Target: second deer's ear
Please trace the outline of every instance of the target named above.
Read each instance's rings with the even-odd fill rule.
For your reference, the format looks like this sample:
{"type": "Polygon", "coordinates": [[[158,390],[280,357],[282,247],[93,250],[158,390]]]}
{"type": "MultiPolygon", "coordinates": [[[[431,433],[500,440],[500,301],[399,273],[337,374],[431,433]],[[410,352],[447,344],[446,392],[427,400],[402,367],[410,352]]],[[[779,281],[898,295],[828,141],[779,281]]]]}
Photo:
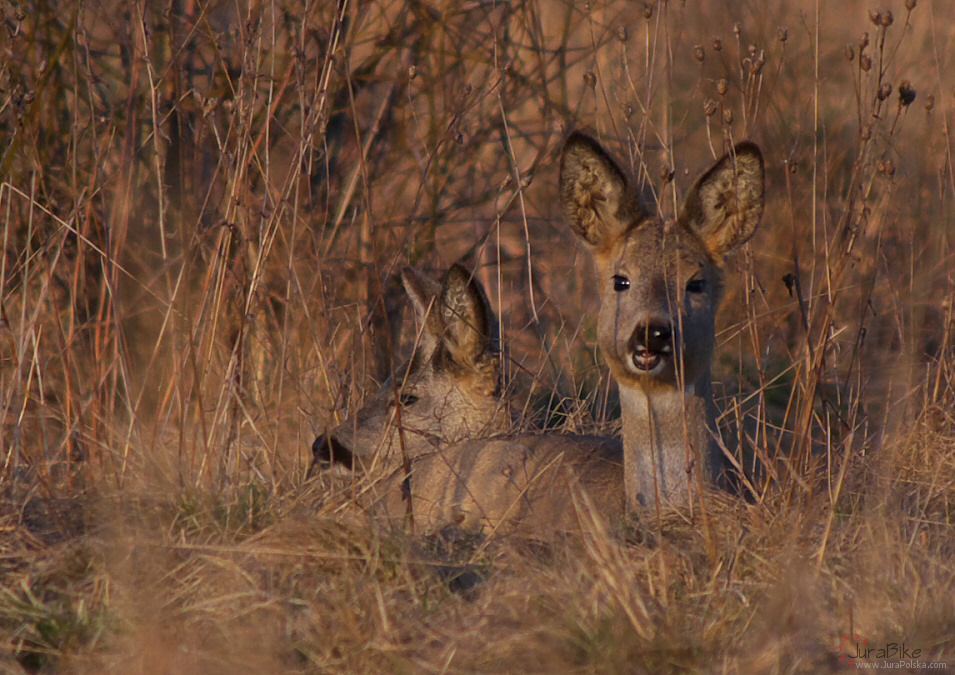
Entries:
{"type": "Polygon", "coordinates": [[[592,248],[603,249],[628,228],[635,212],[639,212],[638,201],[631,195],[625,176],[616,164],[597,142],[580,132],[574,132],[568,137],[561,156],[560,175],[560,196],[565,218],[573,231],[592,248]]]}
{"type": "Polygon", "coordinates": [[[680,214],[680,220],[683,225],[695,231],[703,240],[710,253],[718,261],[722,261],[725,254],[739,247],[751,237],[757,228],[763,212],[764,200],[764,165],[761,152],[755,144],[747,142],[737,145],[731,153],[723,157],[709,170],[698,179],[687,196],[680,214]]]}
{"type": "Polygon", "coordinates": [[[442,279],[440,298],[440,311],[444,328],[444,338],[447,349],[456,362],[462,365],[469,365],[496,349],[496,327],[493,323],[490,305],[482,285],[461,265],[454,263],[442,279]]]}
{"type": "Polygon", "coordinates": [[[401,277],[406,292],[411,300],[415,315],[423,340],[434,341],[442,334],[443,328],[438,305],[442,289],[441,285],[426,276],[414,267],[408,266],[402,270],[401,277]]]}

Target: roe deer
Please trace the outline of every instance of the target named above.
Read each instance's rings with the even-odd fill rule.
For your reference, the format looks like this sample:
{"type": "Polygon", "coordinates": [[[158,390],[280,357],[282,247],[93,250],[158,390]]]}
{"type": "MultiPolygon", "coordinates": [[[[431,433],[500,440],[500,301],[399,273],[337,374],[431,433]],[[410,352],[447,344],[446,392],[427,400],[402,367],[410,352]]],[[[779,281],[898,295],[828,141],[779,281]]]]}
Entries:
{"type": "MultiPolygon", "coordinates": [[[[594,140],[576,132],[568,138],[561,158],[560,187],[562,207],[570,226],[589,248],[597,269],[601,303],[598,319],[598,342],[620,391],[624,447],[613,439],[542,434],[469,441],[417,457],[408,479],[416,524],[426,531],[450,524],[528,529],[537,533],[554,528],[573,529],[578,516],[573,494],[578,489],[587,494],[594,511],[613,522],[654,503],[676,505],[689,502],[693,486],[721,484],[724,461],[717,435],[710,369],[715,339],[715,313],[722,294],[724,256],[752,237],[763,211],[763,160],[757,145],[740,143],[694,183],[675,222],[667,223],[644,209],[619,167],[594,140]]],[[[400,514],[392,488],[388,512],[400,514]]]]}
{"type": "Polygon", "coordinates": [[[500,398],[500,364],[497,325],[482,285],[461,265],[453,265],[438,284],[410,266],[402,271],[402,282],[413,306],[419,330],[414,354],[355,415],[316,439],[312,446],[313,458],[308,474],[320,467],[340,464],[350,468],[391,470],[440,445],[505,430],[507,420],[500,398]]]}
{"type": "MultiPolygon", "coordinates": [[[[518,528],[540,533],[549,529],[574,529],[577,519],[576,491],[586,493],[595,512],[614,521],[654,503],[678,505],[689,501],[693,484],[719,484],[723,462],[717,436],[710,370],[715,338],[715,313],[722,292],[724,255],[747,241],[758,225],[763,209],[763,161],[758,147],[750,143],[739,144],[694,183],[675,222],[666,223],[643,208],[620,168],[594,140],[576,132],[567,139],[561,159],[560,188],[562,207],[572,229],[588,246],[597,268],[601,302],[597,339],[620,390],[624,443],[608,438],[543,434],[471,440],[445,447],[429,443],[414,447],[414,459],[384,480],[383,507],[392,518],[406,515],[403,495],[410,495],[415,522],[425,532],[453,523],[463,527],[518,528]]],[[[348,423],[315,442],[316,462],[332,451],[351,459],[356,447],[341,445],[339,433],[348,423]]],[[[448,331],[431,328],[433,341],[448,331]]],[[[439,405],[442,395],[431,395],[429,405],[439,405]]],[[[445,322],[460,313],[442,310],[445,322]]],[[[419,316],[428,302],[416,300],[419,316]]],[[[395,396],[385,387],[383,397],[395,396]]],[[[372,429],[370,439],[383,433],[372,429]]]]}
{"type": "Polygon", "coordinates": [[[691,485],[722,482],[724,463],[718,437],[710,371],[715,338],[715,314],[722,294],[724,256],[747,241],[757,228],[763,211],[764,170],[761,152],[753,143],[741,143],[695,181],[675,221],[666,222],[644,208],[615,161],[595,141],[578,132],[568,138],[561,157],[560,192],[564,214],[572,230],[588,247],[596,267],[600,301],[597,330],[598,344],[618,385],[621,409],[627,511],[656,503],[687,503],[691,497],[691,485]]]}

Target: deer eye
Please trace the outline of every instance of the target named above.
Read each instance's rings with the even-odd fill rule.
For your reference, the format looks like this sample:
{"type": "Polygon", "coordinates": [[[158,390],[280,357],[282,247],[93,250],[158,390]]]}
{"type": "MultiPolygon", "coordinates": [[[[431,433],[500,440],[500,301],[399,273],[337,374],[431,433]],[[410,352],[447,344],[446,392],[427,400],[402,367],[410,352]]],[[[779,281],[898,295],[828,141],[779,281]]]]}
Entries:
{"type": "Polygon", "coordinates": [[[399,404],[403,407],[407,407],[413,405],[418,402],[419,398],[412,394],[399,394],[399,404]]]}
{"type": "Polygon", "coordinates": [[[706,288],[706,280],[702,278],[694,278],[687,282],[686,289],[687,292],[696,294],[704,292],[706,288]]]}
{"type": "Polygon", "coordinates": [[[630,280],[624,276],[618,275],[613,275],[613,288],[615,292],[622,292],[628,290],[630,287],[630,280]]]}

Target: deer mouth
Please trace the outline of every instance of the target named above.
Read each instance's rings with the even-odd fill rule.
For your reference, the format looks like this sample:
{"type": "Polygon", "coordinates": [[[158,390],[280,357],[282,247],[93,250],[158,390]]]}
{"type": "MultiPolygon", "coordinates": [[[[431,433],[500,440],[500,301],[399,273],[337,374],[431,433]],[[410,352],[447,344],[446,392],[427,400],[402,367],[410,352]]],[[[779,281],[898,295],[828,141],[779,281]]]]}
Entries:
{"type": "Polygon", "coordinates": [[[647,373],[656,369],[667,355],[667,352],[663,352],[653,351],[644,347],[635,349],[632,353],[631,358],[634,367],[640,372],[647,373]]]}

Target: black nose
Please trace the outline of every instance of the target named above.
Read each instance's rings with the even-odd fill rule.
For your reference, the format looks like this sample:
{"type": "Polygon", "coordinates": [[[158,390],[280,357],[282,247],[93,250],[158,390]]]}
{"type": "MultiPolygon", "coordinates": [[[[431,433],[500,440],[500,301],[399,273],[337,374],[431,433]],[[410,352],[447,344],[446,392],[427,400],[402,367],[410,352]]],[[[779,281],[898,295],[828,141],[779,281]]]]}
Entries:
{"type": "Polygon", "coordinates": [[[647,325],[638,325],[633,332],[631,339],[631,346],[638,350],[642,350],[657,354],[663,354],[672,352],[672,330],[669,325],[655,324],[649,324],[647,325]]]}
{"type": "Polygon", "coordinates": [[[313,459],[306,476],[311,476],[315,470],[327,468],[336,463],[341,464],[349,468],[352,468],[352,454],[349,448],[327,434],[322,434],[312,444],[313,459]]]}

